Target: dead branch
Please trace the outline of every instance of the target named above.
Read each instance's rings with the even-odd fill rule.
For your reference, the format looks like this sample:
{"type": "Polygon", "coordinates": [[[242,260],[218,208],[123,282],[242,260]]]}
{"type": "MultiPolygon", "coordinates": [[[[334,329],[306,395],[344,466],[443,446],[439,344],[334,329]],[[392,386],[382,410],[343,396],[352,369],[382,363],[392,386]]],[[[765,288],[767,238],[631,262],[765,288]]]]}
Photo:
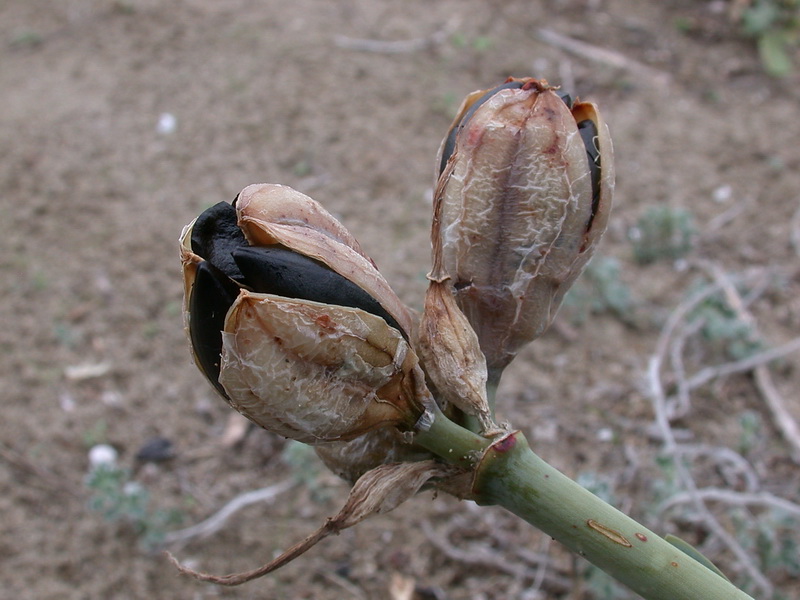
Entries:
{"type": "Polygon", "coordinates": [[[756,383],[774,420],[776,426],[784,438],[792,447],[791,458],[796,464],[800,464],[800,430],[796,421],[788,411],[785,403],[774,384],[770,372],[764,364],[754,370],[756,383]]]}
{"type": "Polygon", "coordinates": [[[719,466],[724,475],[729,470],[735,475],[741,475],[746,488],[750,492],[754,492],[761,488],[759,478],[755,471],[748,461],[738,453],[731,449],[726,447],[701,444],[693,445],[685,444],[687,445],[677,445],[675,449],[678,454],[693,456],[707,456],[713,458],[719,466]],[[725,464],[729,465],[728,469],[725,468],[725,464]]]}
{"type": "Polygon", "coordinates": [[[75,498],[81,499],[85,496],[79,492],[79,490],[63,477],[37,464],[26,457],[15,449],[0,442],[0,458],[12,465],[35,476],[50,489],[57,492],[66,493],[75,498]]]}
{"type": "Polygon", "coordinates": [[[794,212],[791,221],[791,230],[790,237],[791,243],[797,255],[800,256],[800,208],[794,212]]]}
{"type": "Polygon", "coordinates": [[[714,379],[737,373],[755,370],[775,360],[800,350],[800,336],[783,345],[763,351],[737,361],[703,368],[688,379],[685,383],[689,389],[694,389],[714,379]]]}

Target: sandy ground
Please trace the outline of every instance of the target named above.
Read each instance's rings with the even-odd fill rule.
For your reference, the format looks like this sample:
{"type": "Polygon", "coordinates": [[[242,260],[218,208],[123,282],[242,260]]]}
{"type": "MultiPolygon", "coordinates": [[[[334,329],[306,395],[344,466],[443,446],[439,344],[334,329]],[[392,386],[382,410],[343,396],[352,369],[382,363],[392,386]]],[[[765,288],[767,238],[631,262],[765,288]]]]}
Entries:
{"type": "MultiPolygon", "coordinates": [[[[508,514],[428,494],[326,542],[268,579],[225,590],[181,578],[128,520],[112,521],[90,507],[98,494],[87,485],[88,450],[99,442],[113,445],[130,479],[150,496],[145,519],[153,536],[203,520],[240,493],[278,482],[300,480],[290,491],[236,513],[220,532],[170,548],[196,567],[220,573],[254,567],[305,535],[341,505],[348,488],[321,468],[312,455],[256,429],[232,448],[221,443],[230,412],[192,366],[182,328],[177,238],[183,226],[208,205],[233,198],[246,184],[265,181],[289,184],[321,201],[355,234],[406,303],[420,307],[428,268],[432,176],[436,149],[463,95],[515,75],[544,77],[599,103],[615,138],[618,176],[614,215],[598,257],[618,261],[617,291],[627,289],[631,303],[618,312],[572,301],[553,330],[522,353],[503,381],[499,401],[500,416],[526,432],[539,454],[659,531],[673,531],[698,544],[741,585],[754,585],[741,564],[687,508],[658,512],[659,503],[681,491],[670,470],[656,461],[663,443],[652,435],[653,411],[646,380],[647,364],[670,312],[719,272],[740,281],[751,328],[733,337],[777,349],[800,332],[798,260],[800,160],[796,126],[800,87],[797,75],[778,81],[764,74],[754,48],[728,19],[728,2],[411,0],[281,1],[9,0],[0,3],[0,323],[3,418],[0,422],[0,576],[3,598],[399,598],[399,581],[411,582],[419,599],[624,598],[596,573],[508,514]],[[682,259],[640,264],[634,258],[631,233],[646,211],[657,205],[690,211],[694,225],[693,250],[682,259]],[[158,436],[172,442],[173,458],[157,463],[136,460],[140,448],[158,436]],[[166,510],[181,515],[181,525],[157,520],[166,510]]],[[[719,378],[692,391],[687,414],[673,422],[699,485],[744,492],[751,472],[757,488],[797,502],[800,473],[766,403],[764,381],[749,371],[719,378]],[[698,445],[741,453],[743,464],[698,449],[698,445]]],[[[800,538],[759,507],[737,512],[718,502],[708,504],[724,528],[737,535],[781,598],[800,598],[796,548],[800,538]],[[775,550],[785,537],[795,550],[776,562],[753,546],[755,518],[775,550]]],[[[729,341],[704,328],[685,334],[662,372],[668,391],[701,368],[734,360],[729,341]]],[[[762,369],[794,419],[800,419],[798,356],[795,352],[762,369]]],[[[728,330],[747,320],[719,299],[713,306],[728,330]]]]}

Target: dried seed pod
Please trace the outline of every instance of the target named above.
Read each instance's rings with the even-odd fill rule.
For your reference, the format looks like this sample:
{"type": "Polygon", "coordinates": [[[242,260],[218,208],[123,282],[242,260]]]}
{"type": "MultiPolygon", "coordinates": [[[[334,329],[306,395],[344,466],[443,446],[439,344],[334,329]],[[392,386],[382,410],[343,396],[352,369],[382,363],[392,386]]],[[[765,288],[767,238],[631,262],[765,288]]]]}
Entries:
{"type": "Polygon", "coordinates": [[[408,311],[346,229],[310,198],[282,186],[249,186],[234,204],[220,203],[207,210],[183,231],[180,242],[184,276],[186,327],[198,367],[229,403],[257,424],[288,437],[311,443],[349,439],[387,424],[411,427],[431,399],[415,354],[409,345],[410,319],[408,311]]]}
{"type": "Polygon", "coordinates": [[[493,90],[476,92],[466,98],[439,152],[440,173],[434,197],[433,268],[428,278],[438,282],[451,281],[459,305],[476,332],[490,371],[501,372],[523,345],[539,336],[549,326],[568,288],[583,269],[606,226],[614,183],[612,147],[607,127],[593,103],[575,102],[536,79],[511,80],[493,90]]]}

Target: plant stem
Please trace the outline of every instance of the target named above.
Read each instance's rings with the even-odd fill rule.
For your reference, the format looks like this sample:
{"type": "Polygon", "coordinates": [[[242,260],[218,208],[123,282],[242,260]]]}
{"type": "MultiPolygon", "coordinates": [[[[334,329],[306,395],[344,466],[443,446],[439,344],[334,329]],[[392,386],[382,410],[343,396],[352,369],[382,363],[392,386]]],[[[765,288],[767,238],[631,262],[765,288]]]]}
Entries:
{"type": "Polygon", "coordinates": [[[433,419],[429,427],[417,431],[414,438],[414,442],[426,448],[448,462],[471,470],[476,466],[484,452],[489,446],[491,441],[455,423],[446,417],[436,405],[432,410],[433,419]]]}
{"type": "Polygon", "coordinates": [[[473,499],[481,504],[502,506],[560,542],[648,600],[752,600],[752,598],[712,571],[637,522],[606,503],[549,465],[534,453],[520,432],[512,432],[495,441],[485,439],[457,425],[436,410],[433,422],[427,430],[418,432],[415,441],[449,462],[474,469],[473,499]]]}

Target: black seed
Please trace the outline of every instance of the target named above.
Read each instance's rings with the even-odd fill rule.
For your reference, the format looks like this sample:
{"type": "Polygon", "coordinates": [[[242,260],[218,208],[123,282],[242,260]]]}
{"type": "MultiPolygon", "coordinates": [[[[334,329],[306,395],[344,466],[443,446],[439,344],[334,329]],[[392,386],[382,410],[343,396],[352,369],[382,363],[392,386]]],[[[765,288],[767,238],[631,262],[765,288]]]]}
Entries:
{"type": "Polygon", "coordinates": [[[235,250],[232,257],[243,274],[246,285],[256,292],[272,294],[289,298],[299,299],[360,309],[382,318],[391,326],[395,328],[405,337],[405,333],[396,321],[380,304],[377,300],[357,285],[318,261],[279,246],[269,247],[246,247],[235,250]]]}
{"type": "Polygon", "coordinates": [[[558,97],[565,103],[568,108],[572,109],[574,103],[570,94],[566,92],[557,91],[558,97]]]}
{"type": "Polygon", "coordinates": [[[199,264],[189,300],[189,334],[200,369],[223,396],[228,397],[219,381],[221,353],[222,349],[222,332],[226,315],[239,293],[240,287],[221,271],[207,261],[199,264]]]}
{"type": "Polygon", "coordinates": [[[443,172],[447,163],[455,148],[456,138],[459,132],[469,121],[480,106],[486,102],[497,93],[505,89],[521,89],[526,82],[512,81],[500,85],[487,92],[482,96],[471,106],[457,123],[450,130],[444,145],[440,166],[439,175],[443,172]]]}
{"type": "Polygon", "coordinates": [[[225,202],[220,202],[203,212],[193,224],[191,238],[191,245],[193,252],[205,259],[229,277],[237,281],[242,281],[242,275],[231,256],[234,249],[248,245],[243,233],[238,227],[236,211],[232,204],[225,202]]]}
{"type": "MultiPolygon", "coordinates": [[[[596,142],[598,133],[595,125],[591,120],[587,119],[578,123],[578,129],[586,149],[589,168],[591,177],[592,193],[592,219],[596,213],[600,197],[601,159],[598,147],[596,142]]],[[[591,226],[591,219],[589,224],[591,226]]]]}

